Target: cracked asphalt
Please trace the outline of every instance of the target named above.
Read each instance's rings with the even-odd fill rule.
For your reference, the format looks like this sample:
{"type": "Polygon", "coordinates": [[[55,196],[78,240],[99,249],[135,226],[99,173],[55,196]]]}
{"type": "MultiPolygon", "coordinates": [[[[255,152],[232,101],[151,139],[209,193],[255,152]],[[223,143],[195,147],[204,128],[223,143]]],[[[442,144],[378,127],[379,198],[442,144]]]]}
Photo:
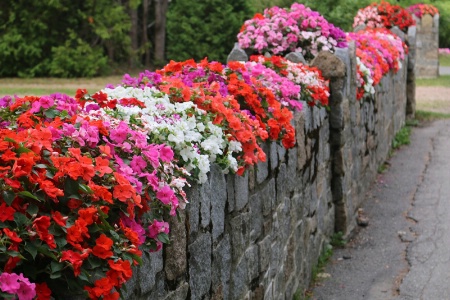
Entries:
{"type": "Polygon", "coordinates": [[[380,300],[433,300],[450,299],[450,141],[450,120],[440,120],[414,128],[411,137],[411,145],[400,148],[388,161],[389,168],[384,173],[380,174],[368,193],[362,207],[370,220],[368,227],[360,227],[343,249],[334,249],[334,253],[324,272],[326,278],[319,281],[312,291],[312,299],[321,300],[357,300],[361,299],[380,300]]]}

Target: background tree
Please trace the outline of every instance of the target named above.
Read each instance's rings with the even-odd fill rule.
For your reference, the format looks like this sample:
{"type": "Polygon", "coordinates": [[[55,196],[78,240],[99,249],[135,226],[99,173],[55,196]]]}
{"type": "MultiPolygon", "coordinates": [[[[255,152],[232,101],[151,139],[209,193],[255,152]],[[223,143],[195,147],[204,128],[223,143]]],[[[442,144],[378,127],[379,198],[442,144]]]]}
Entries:
{"type": "Polygon", "coordinates": [[[167,59],[178,60],[185,60],[191,58],[198,60],[207,57],[211,60],[224,62],[228,54],[236,41],[236,36],[245,19],[252,18],[253,12],[246,0],[205,0],[199,1],[173,0],[170,5],[167,15],[167,59]]]}

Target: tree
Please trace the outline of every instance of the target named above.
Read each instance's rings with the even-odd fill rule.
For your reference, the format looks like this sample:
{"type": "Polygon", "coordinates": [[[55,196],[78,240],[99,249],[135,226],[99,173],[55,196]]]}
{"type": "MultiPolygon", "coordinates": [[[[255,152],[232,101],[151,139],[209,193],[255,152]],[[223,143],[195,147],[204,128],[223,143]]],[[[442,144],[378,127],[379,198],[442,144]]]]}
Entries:
{"type": "Polygon", "coordinates": [[[192,58],[199,60],[207,56],[210,60],[215,60],[224,62],[228,54],[236,41],[236,37],[245,19],[252,17],[253,13],[246,0],[206,0],[200,1],[172,0],[167,16],[167,58],[173,60],[184,60],[192,58]]]}

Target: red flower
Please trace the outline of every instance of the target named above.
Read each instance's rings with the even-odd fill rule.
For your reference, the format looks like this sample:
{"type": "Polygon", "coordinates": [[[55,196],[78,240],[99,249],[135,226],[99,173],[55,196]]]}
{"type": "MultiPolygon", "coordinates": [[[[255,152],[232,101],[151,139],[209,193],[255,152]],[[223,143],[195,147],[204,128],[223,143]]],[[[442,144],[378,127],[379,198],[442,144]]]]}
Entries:
{"type": "Polygon", "coordinates": [[[51,291],[48,287],[46,283],[45,282],[43,283],[36,283],[36,288],[35,288],[37,296],[36,300],[50,300],[51,298],[51,291]]]}
{"type": "Polygon", "coordinates": [[[14,220],[14,216],[15,210],[11,207],[6,205],[6,203],[2,203],[0,206],[0,221],[3,222],[8,221],[6,220],[12,221],[14,220]]]}
{"type": "Polygon", "coordinates": [[[9,239],[15,243],[19,243],[22,242],[22,239],[18,236],[16,232],[12,231],[7,228],[4,228],[3,231],[9,238],[9,239]]]}
{"type": "Polygon", "coordinates": [[[96,239],[96,246],[94,246],[92,250],[93,255],[94,255],[103,259],[105,259],[112,256],[113,252],[110,250],[112,245],[113,245],[113,241],[104,234],[100,234],[102,235],[100,237],[96,239]]]}
{"type": "Polygon", "coordinates": [[[51,223],[50,221],[50,217],[46,216],[42,216],[38,218],[36,218],[33,222],[33,229],[34,227],[37,233],[38,233],[39,238],[48,244],[48,245],[51,249],[55,249],[56,248],[56,244],[53,235],[49,233],[48,228],[49,228],[51,223]]]}
{"type": "Polygon", "coordinates": [[[86,251],[82,254],[79,253],[71,250],[66,250],[68,251],[62,251],[61,259],[59,260],[63,261],[67,261],[72,264],[74,271],[74,275],[77,276],[81,273],[81,267],[83,263],[83,262],[89,255],[90,251],[86,251]]]}

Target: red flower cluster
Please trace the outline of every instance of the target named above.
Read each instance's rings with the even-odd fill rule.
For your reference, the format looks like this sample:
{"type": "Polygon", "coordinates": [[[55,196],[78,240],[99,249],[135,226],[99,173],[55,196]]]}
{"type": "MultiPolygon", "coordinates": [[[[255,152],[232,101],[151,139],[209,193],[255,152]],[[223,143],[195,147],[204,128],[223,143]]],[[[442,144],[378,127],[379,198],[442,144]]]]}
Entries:
{"type": "Polygon", "coordinates": [[[292,63],[283,57],[277,56],[266,57],[261,55],[252,55],[249,60],[261,63],[265,66],[275,71],[282,76],[286,77],[295,83],[301,85],[300,99],[307,102],[309,106],[328,106],[328,102],[330,94],[329,87],[329,82],[323,78],[322,73],[318,68],[298,63],[292,63]]]}
{"type": "Polygon", "coordinates": [[[376,7],[381,18],[381,20],[385,28],[391,28],[396,26],[402,31],[406,32],[409,26],[415,25],[415,22],[408,10],[398,5],[393,5],[388,2],[383,1],[380,3],[373,3],[372,6],[376,7]]]}
{"type": "MultiPolygon", "coordinates": [[[[36,284],[37,299],[50,299],[51,293],[58,297],[70,290],[75,293],[86,291],[91,299],[118,299],[120,287],[132,276],[131,265],[141,262],[141,250],[154,251],[161,248],[161,242],[167,241],[168,226],[164,233],[153,234],[153,224],[168,224],[159,220],[177,208],[178,200],[185,201],[177,175],[180,171],[174,166],[167,146],[147,144],[147,137],[119,120],[107,115],[99,119],[90,118],[75,100],[66,96],[55,95],[42,97],[6,98],[0,100],[0,210],[0,273],[22,273],[36,284]],[[145,176],[140,177],[126,170],[123,160],[130,158],[130,153],[134,153],[133,159],[140,162],[141,171],[145,176]],[[165,182],[165,191],[170,189],[170,199],[161,200],[159,182],[165,182]],[[169,186],[173,179],[177,180],[177,186],[169,186]],[[165,156],[160,155],[158,151],[165,151],[165,156]]],[[[106,105],[109,105],[100,93],[95,96],[106,105]]],[[[121,99],[126,102],[141,105],[134,99],[121,99]]]]}
{"type": "Polygon", "coordinates": [[[438,9],[434,6],[430,4],[426,4],[420,3],[419,4],[415,4],[409,7],[408,9],[410,13],[415,15],[419,18],[423,18],[421,17],[425,14],[428,14],[432,16],[439,14],[439,13],[438,9]]]}

